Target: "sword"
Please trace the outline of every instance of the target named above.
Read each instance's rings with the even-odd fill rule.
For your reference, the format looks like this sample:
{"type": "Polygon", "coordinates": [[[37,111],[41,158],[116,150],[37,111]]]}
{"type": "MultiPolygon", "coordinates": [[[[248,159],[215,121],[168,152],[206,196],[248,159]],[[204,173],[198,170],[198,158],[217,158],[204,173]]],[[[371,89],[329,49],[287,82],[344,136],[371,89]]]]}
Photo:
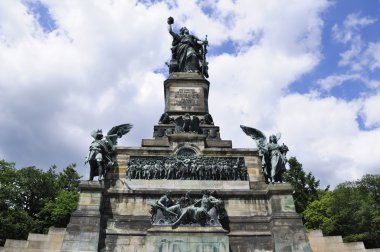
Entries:
{"type": "Polygon", "coordinates": [[[156,203],[147,203],[150,204],[152,206],[156,206],[162,210],[167,212],[176,216],[177,216],[179,215],[171,211],[166,208],[165,208],[160,205],[156,203]]]}
{"type": "MultiPolygon", "coordinates": [[[[206,62],[207,47],[207,43],[204,43],[203,46],[203,56],[202,71],[202,72],[203,77],[205,73],[203,72],[205,72],[206,62]]],[[[208,42],[207,41],[207,34],[206,37],[204,41],[208,42]]]]}

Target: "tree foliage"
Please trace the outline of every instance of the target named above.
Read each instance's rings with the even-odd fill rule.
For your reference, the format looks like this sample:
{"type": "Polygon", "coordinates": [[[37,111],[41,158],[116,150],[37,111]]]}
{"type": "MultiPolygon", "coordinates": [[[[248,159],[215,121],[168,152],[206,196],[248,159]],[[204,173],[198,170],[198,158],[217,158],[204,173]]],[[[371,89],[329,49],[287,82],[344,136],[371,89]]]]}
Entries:
{"type": "Polygon", "coordinates": [[[341,235],[345,241],[363,241],[367,248],[380,247],[380,175],[366,175],[360,180],[351,182],[347,182],[340,184],[333,190],[329,191],[329,187],[323,190],[319,188],[319,181],[310,172],[306,174],[302,166],[294,156],[289,159],[289,169],[284,175],[284,181],[290,183],[294,188],[294,194],[293,194],[296,210],[298,213],[302,214],[306,228],[311,229],[321,229],[325,235],[341,235]]]}
{"type": "Polygon", "coordinates": [[[35,167],[27,167],[20,169],[16,169],[15,164],[0,159],[0,245],[4,244],[6,239],[26,239],[29,232],[35,232],[39,233],[44,232],[51,226],[63,227],[67,225],[71,212],[76,209],[79,197],[78,192],[78,188],[80,177],[75,169],[75,165],[70,165],[61,172],[57,174],[55,165],[45,172],[35,167]]]}
{"type": "Polygon", "coordinates": [[[367,248],[380,247],[380,175],[366,175],[361,179],[354,182],[346,182],[338,185],[333,191],[323,193],[319,199],[309,204],[304,212],[305,226],[310,229],[321,229],[325,235],[342,235],[344,241],[363,241],[367,248]]]}
{"type": "MultiPolygon", "coordinates": [[[[294,188],[294,192],[293,194],[296,211],[301,214],[303,213],[309,203],[319,198],[319,191],[321,190],[319,187],[320,181],[313,176],[311,172],[306,174],[302,166],[295,157],[291,157],[288,161],[289,165],[289,169],[284,175],[284,181],[290,183],[294,188]]],[[[329,189],[327,187],[325,190],[329,189]]]]}

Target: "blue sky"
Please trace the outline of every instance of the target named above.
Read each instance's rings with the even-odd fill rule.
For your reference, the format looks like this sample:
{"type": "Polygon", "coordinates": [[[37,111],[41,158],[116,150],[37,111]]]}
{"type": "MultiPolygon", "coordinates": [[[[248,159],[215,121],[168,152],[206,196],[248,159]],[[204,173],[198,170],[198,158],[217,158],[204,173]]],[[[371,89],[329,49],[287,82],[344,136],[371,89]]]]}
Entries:
{"type": "MultiPolygon", "coordinates": [[[[341,67],[338,65],[340,58],[340,53],[348,49],[350,45],[341,43],[335,40],[332,36],[333,27],[337,25],[340,29],[348,15],[353,14],[360,18],[361,17],[367,17],[374,20],[373,24],[369,25],[357,30],[357,34],[362,36],[364,43],[376,42],[379,38],[378,35],[380,31],[379,20],[379,1],[364,1],[352,0],[350,1],[336,1],[323,16],[324,23],[325,22],[322,33],[322,49],[321,51],[324,57],[316,68],[312,72],[307,74],[292,84],[289,88],[290,92],[296,92],[305,93],[316,87],[316,85],[304,85],[304,83],[315,83],[318,79],[322,79],[326,76],[338,74],[344,74],[350,71],[347,67],[341,67]]],[[[346,100],[351,100],[357,98],[360,93],[369,91],[369,88],[359,81],[347,81],[344,85],[333,88],[329,94],[346,100]]],[[[368,70],[363,72],[363,75],[369,75],[371,78],[378,79],[379,75],[379,71],[369,72],[368,70]]]]}
{"type": "Polygon", "coordinates": [[[127,122],[134,124],[134,129],[118,144],[130,146],[140,146],[142,138],[151,138],[153,129],[164,108],[162,83],[168,75],[164,62],[170,58],[170,36],[167,32],[166,20],[169,15],[175,18],[175,29],[185,26],[202,39],[207,33],[209,42],[210,89],[209,106],[215,122],[221,129],[221,138],[233,141],[234,148],[255,148],[255,143],[241,132],[239,125],[243,124],[257,128],[268,134],[282,132],[282,139],[290,148],[289,156],[294,156],[326,186],[360,178],[365,173],[380,173],[380,109],[380,2],[376,0],[269,0],[141,1],[118,0],[110,1],[6,0],[0,2],[0,87],[3,91],[0,95],[0,158],[15,162],[18,168],[33,164],[45,170],[55,163],[60,169],[71,163],[77,163],[79,171],[84,177],[88,177],[88,167],[82,165],[91,139],[90,132],[98,127],[106,131],[114,125],[127,122]]]}

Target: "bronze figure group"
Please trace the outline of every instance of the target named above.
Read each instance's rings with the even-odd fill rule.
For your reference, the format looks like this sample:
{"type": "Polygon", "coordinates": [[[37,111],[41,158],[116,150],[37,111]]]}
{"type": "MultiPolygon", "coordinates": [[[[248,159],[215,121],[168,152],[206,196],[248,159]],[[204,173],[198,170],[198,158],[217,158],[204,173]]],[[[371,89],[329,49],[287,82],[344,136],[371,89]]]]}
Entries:
{"type": "Polygon", "coordinates": [[[180,225],[185,225],[198,224],[202,226],[221,226],[225,227],[226,222],[228,218],[225,210],[223,201],[216,198],[214,194],[207,190],[203,190],[201,198],[197,200],[192,199],[189,191],[183,196],[176,200],[172,199],[172,193],[169,191],[156,202],[151,205],[151,215],[152,213],[151,222],[155,225],[172,225],[174,228],[180,225]]]}
{"type": "Polygon", "coordinates": [[[189,156],[188,157],[176,156],[162,157],[158,156],[154,157],[145,157],[131,156],[128,165],[127,178],[132,179],[144,179],[148,180],[153,179],[161,179],[198,180],[248,180],[247,168],[243,157],[239,158],[215,157],[189,156]]]}

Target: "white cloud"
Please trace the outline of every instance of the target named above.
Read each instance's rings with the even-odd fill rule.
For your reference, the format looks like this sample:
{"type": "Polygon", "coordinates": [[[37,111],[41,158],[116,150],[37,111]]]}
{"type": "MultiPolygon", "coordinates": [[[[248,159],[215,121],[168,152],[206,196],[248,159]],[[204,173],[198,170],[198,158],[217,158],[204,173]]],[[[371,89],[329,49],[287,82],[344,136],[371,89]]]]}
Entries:
{"type": "Polygon", "coordinates": [[[344,22],[344,27],[347,28],[353,28],[353,29],[367,26],[374,23],[377,20],[369,17],[359,17],[361,16],[357,13],[353,13],[349,15],[348,15],[345,21],[344,22]]]}
{"type": "Polygon", "coordinates": [[[369,44],[367,49],[364,53],[366,59],[368,59],[368,65],[371,71],[373,71],[380,68],[380,42],[375,42],[377,43],[372,42],[370,43],[369,44]]]}
{"type": "Polygon", "coordinates": [[[356,81],[358,85],[363,84],[372,89],[377,89],[380,85],[380,81],[371,78],[371,76],[380,66],[380,42],[369,42],[362,38],[362,28],[377,23],[376,19],[369,17],[363,17],[357,13],[350,13],[345,19],[342,25],[335,24],[332,29],[332,36],[335,41],[342,44],[346,50],[340,53],[340,58],[338,65],[343,71],[343,73],[333,74],[318,80],[315,82],[320,85],[320,87],[326,91],[330,91],[332,88],[343,85],[347,81],[356,81]]]}
{"type": "Polygon", "coordinates": [[[372,56],[364,53],[363,52],[366,50],[367,44],[365,40],[364,42],[361,33],[362,28],[373,24],[377,22],[377,20],[373,18],[369,17],[363,17],[358,13],[352,13],[347,16],[342,25],[335,24],[332,29],[332,36],[334,40],[338,42],[348,46],[348,50],[345,51],[340,54],[341,58],[339,62],[339,66],[349,66],[352,71],[360,71],[364,69],[368,66],[368,57],[372,56]]]}
{"type": "Polygon", "coordinates": [[[366,99],[364,101],[363,107],[361,113],[364,119],[365,127],[369,128],[374,127],[379,127],[380,125],[380,92],[376,93],[378,94],[373,95],[366,99]]]}
{"type": "Polygon", "coordinates": [[[359,30],[364,27],[372,24],[376,22],[377,20],[373,18],[369,17],[363,17],[358,13],[350,13],[346,18],[343,23],[343,27],[336,24],[332,27],[333,37],[336,41],[343,43],[348,43],[352,41],[356,37],[359,30]]]}
{"type": "MultiPolygon", "coordinates": [[[[57,27],[52,33],[44,33],[33,15],[29,13],[21,1],[0,1],[0,122],[2,143],[0,149],[6,160],[15,162],[20,166],[36,164],[43,168],[55,163],[62,166],[75,162],[85,175],[82,163],[91,141],[90,132],[101,127],[105,132],[116,124],[129,122],[135,125],[132,131],[120,141],[120,145],[139,146],[142,138],[152,138],[153,127],[164,110],[163,85],[164,76],[159,72],[170,57],[171,38],[167,31],[166,18],[172,15],[175,19],[175,30],[184,25],[201,38],[207,34],[210,42],[210,83],[209,108],[216,124],[221,127],[221,138],[233,140],[234,147],[254,147],[254,142],[241,132],[239,125],[244,124],[259,128],[268,134],[282,130],[284,141],[307,169],[334,184],[371,170],[378,160],[375,155],[364,162],[354,151],[354,141],[361,144],[371,137],[378,135],[378,131],[360,132],[355,121],[357,113],[362,104],[343,102],[332,98],[321,100],[315,97],[296,95],[285,96],[288,85],[310,71],[320,62],[322,18],[321,14],[330,4],[328,0],[234,1],[209,1],[198,6],[195,1],[187,0],[139,3],[135,1],[59,1],[47,0],[41,2],[48,7],[57,27]],[[212,48],[230,41],[238,46],[236,54],[212,54],[212,48]],[[350,170],[350,175],[343,179],[338,172],[330,176],[324,167],[334,167],[350,170]],[[205,13],[201,8],[210,8],[209,13],[205,13]]],[[[362,111],[371,125],[378,121],[369,101],[362,111]]],[[[378,56],[374,53],[373,67],[377,68],[378,56]]],[[[330,86],[336,85],[339,80],[330,80],[330,86]]],[[[378,51],[374,43],[368,50],[378,51]]],[[[352,20],[351,26],[365,25],[366,21],[356,25],[352,20]]]]}
{"type": "Polygon", "coordinates": [[[317,80],[317,82],[321,87],[323,89],[327,91],[331,90],[333,88],[342,84],[346,81],[351,80],[360,80],[361,78],[362,77],[358,74],[343,74],[339,75],[331,75],[323,79],[321,79],[317,80]]]}
{"type": "Polygon", "coordinates": [[[369,173],[379,173],[378,165],[380,161],[380,157],[375,146],[378,145],[377,140],[380,135],[380,128],[365,132],[360,130],[356,121],[357,117],[362,105],[360,100],[348,102],[334,98],[319,98],[315,96],[296,95],[290,95],[281,99],[280,108],[278,115],[278,127],[282,129],[284,141],[290,148],[290,155],[295,155],[298,159],[303,161],[305,169],[309,166],[313,167],[313,174],[322,179],[323,185],[334,184],[338,181],[358,179],[364,174],[369,173]],[[341,174],[345,174],[344,179],[341,174]]]}

